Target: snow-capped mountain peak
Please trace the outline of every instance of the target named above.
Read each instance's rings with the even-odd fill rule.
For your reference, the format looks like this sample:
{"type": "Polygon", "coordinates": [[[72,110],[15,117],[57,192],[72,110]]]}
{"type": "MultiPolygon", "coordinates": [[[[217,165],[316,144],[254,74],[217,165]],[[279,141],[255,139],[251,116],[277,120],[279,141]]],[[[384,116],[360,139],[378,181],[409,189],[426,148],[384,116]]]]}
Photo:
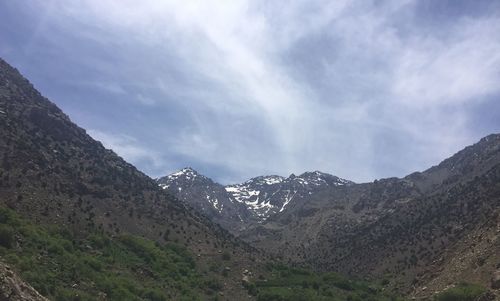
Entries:
{"type": "Polygon", "coordinates": [[[202,175],[189,167],[157,180],[159,185],[170,192],[178,196],[178,198],[188,203],[194,203],[204,212],[215,210],[216,214],[237,216],[240,221],[251,219],[262,222],[272,215],[283,211],[294,202],[305,198],[325,188],[353,184],[351,182],[320,171],[306,172],[298,176],[292,174],[287,178],[276,175],[261,176],[250,179],[242,183],[223,186],[202,175]]]}
{"type": "Polygon", "coordinates": [[[190,167],[186,167],[178,171],[167,176],[168,178],[175,179],[180,177],[193,178],[199,176],[199,173],[190,167]]]}
{"type": "Polygon", "coordinates": [[[352,184],[353,182],[325,173],[318,171],[312,172],[306,172],[297,177],[295,177],[292,179],[304,185],[313,185],[318,186],[322,185],[333,186],[339,186],[348,184],[352,184]]]}
{"type": "MultiPolygon", "coordinates": [[[[157,179],[158,185],[164,189],[167,189],[174,183],[178,184],[180,182],[193,182],[196,180],[210,180],[206,177],[201,175],[195,170],[190,167],[187,167],[164,177],[157,179]]],[[[185,186],[184,184],[179,186],[185,186]]],[[[182,191],[182,188],[178,189],[182,191]]],[[[180,185],[175,185],[178,186],[180,185]]]]}
{"type": "Polygon", "coordinates": [[[267,219],[271,215],[283,211],[295,198],[310,195],[315,192],[327,187],[351,184],[353,182],[339,178],[335,176],[317,171],[304,173],[299,176],[292,174],[287,178],[275,175],[255,177],[241,184],[229,185],[225,187],[226,191],[230,194],[232,199],[245,205],[254,215],[263,220],[267,219]]]}

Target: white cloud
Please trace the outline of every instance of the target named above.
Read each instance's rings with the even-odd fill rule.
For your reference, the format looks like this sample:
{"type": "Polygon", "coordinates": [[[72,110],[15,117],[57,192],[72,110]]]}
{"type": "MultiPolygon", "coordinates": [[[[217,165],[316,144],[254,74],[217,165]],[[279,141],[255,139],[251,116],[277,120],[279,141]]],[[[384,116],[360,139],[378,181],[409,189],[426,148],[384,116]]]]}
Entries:
{"type": "Polygon", "coordinates": [[[149,164],[156,168],[166,167],[167,164],[160,154],[155,151],[146,148],[140,145],[140,143],[136,138],[122,134],[113,134],[91,129],[86,132],[95,139],[101,142],[106,148],[111,149],[126,160],[134,164],[149,164]]]}
{"type": "Polygon", "coordinates": [[[401,101],[410,106],[434,106],[454,104],[472,101],[481,101],[483,96],[500,91],[498,83],[500,67],[500,36],[497,29],[500,28],[500,19],[487,19],[478,21],[463,20],[457,24],[445,39],[438,37],[418,37],[409,42],[402,50],[397,62],[395,76],[396,81],[393,88],[397,100],[401,101]]]}

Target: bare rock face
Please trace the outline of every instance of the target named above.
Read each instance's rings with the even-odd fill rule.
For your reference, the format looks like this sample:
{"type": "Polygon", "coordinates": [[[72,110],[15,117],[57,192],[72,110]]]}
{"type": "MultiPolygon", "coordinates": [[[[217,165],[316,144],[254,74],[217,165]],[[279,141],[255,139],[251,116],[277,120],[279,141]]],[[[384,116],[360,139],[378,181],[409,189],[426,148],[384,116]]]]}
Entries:
{"type": "Polygon", "coordinates": [[[37,292],[34,288],[27,284],[16,275],[9,267],[4,264],[0,262],[0,301],[49,301],[37,292]]]}

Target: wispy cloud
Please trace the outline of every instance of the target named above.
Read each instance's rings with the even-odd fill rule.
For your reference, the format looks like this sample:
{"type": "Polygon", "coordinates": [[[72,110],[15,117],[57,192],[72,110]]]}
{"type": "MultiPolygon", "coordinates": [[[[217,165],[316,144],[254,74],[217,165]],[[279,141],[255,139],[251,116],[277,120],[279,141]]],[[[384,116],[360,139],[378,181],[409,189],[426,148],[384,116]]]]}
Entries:
{"type": "Polygon", "coordinates": [[[393,90],[399,100],[411,106],[440,106],[475,101],[482,101],[483,96],[499,92],[498,78],[500,67],[500,37],[496,34],[500,26],[500,18],[487,18],[483,20],[459,20],[449,31],[446,38],[427,36],[420,36],[408,41],[410,45],[403,48],[396,65],[395,82],[393,90]]]}
{"type": "Polygon", "coordinates": [[[95,139],[99,141],[107,148],[112,150],[129,162],[138,166],[146,166],[151,169],[166,168],[166,163],[161,154],[142,145],[136,138],[122,134],[113,134],[104,132],[97,130],[90,129],[86,132],[95,139]]]}
{"type": "MultiPolygon", "coordinates": [[[[96,0],[72,1],[52,0],[48,6],[45,1],[23,2],[13,7],[35,19],[37,10],[45,13],[29,33],[29,54],[50,48],[39,60],[55,62],[58,73],[51,76],[59,85],[88,86],[89,91],[100,90],[106,94],[85,98],[92,106],[77,105],[78,98],[68,92],[54,95],[64,107],[75,110],[83,126],[96,129],[92,134],[143,170],[153,175],[170,172],[185,165],[190,165],[222,181],[237,181],[260,174],[269,173],[287,174],[319,169],[358,181],[407,173],[434,164],[490,131],[500,131],[500,123],[478,130],[474,126],[481,122],[470,111],[493,105],[491,100],[499,97],[500,61],[500,16],[497,5],[470,7],[458,0],[447,10],[432,10],[436,3],[432,1],[244,1],[140,1],[96,0]],[[64,64],[80,72],[71,72],[57,65],[58,59],[64,64]]],[[[37,64],[40,69],[53,70],[54,64],[37,64]]],[[[20,54],[14,58],[21,61],[27,59],[20,54]]]]}

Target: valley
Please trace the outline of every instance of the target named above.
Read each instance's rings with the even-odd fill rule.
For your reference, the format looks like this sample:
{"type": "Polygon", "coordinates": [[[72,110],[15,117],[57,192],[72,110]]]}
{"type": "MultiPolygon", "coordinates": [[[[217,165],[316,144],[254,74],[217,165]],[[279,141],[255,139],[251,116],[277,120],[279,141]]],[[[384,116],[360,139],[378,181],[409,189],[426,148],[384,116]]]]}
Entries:
{"type": "Polygon", "coordinates": [[[251,245],[268,252],[289,263],[299,263],[324,271],[335,270],[348,275],[379,279],[392,274],[391,286],[396,290],[418,297],[429,297],[443,289],[460,281],[468,281],[488,286],[492,277],[497,271],[500,251],[499,241],[500,213],[500,135],[490,135],[439,164],[425,171],[411,174],[403,178],[390,178],[359,184],[320,172],[312,172],[286,178],[275,176],[261,176],[243,183],[224,187],[190,169],[183,169],[174,175],[158,179],[158,184],[203,214],[207,209],[200,209],[198,202],[202,202],[202,206],[210,207],[214,187],[218,187],[225,205],[207,216],[251,245]],[[236,215],[250,218],[240,220],[240,229],[225,219],[225,208],[239,208],[236,215]],[[198,176],[205,180],[201,186],[196,180],[198,176]],[[184,175],[189,170],[190,176],[184,175]]]}
{"type": "Polygon", "coordinates": [[[284,177],[275,175],[255,177],[241,184],[221,185],[190,168],[153,180],[91,137],[54,104],[40,94],[19,72],[0,59],[0,276],[1,297],[7,300],[175,300],[401,300],[407,298],[444,300],[449,295],[480,297],[484,300],[496,300],[498,293],[497,278],[500,260],[500,135],[490,135],[428,170],[411,174],[403,178],[382,179],[369,183],[357,183],[318,171],[284,177]]]}

